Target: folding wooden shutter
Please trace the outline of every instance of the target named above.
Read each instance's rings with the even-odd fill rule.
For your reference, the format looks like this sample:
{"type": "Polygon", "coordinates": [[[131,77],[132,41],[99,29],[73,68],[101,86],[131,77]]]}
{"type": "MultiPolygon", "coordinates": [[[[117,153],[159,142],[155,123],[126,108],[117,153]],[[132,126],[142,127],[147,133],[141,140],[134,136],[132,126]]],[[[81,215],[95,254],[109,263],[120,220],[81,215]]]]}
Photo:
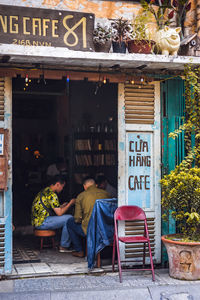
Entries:
{"type": "MultiPolygon", "coordinates": [[[[144,133],[142,132],[152,134],[152,138],[153,142],[152,147],[153,147],[152,151],[155,151],[155,141],[158,137],[157,135],[158,133],[154,131],[154,127],[155,121],[158,121],[159,116],[155,109],[155,97],[156,92],[155,88],[155,84],[124,84],[124,106],[125,110],[124,114],[125,122],[126,134],[133,132],[137,132],[142,135],[144,133]]],[[[148,224],[151,243],[152,251],[155,261],[160,262],[160,229],[159,231],[160,223],[160,212],[157,213],[155,210],[155,205],[153,209],[146,209],[147,220],[148,224]]],[[[125,245],[124,258],[130,260],[140,259],[143,251],[143,247],[141,244],[135,245],[125,245]]],[[[125,226],[124,230],[126,235],[140,235],[144,229],[144,225],[140,222],[125,222],[125,226]]],[[[157,200],[155,196],[153,196],[153,201],[160,201],[160,199],[157,200]]],[[[156,170],[161,166],[157,164],[156,170]]],[[[157,181],[156,186],[159,180],[155,179],[157,181]]],[[[154,164],[153,159],[152,160],[152,164],[154,164]]],[[[151,154],[155,156],[155,153],[151,154]]],[[[151,194],[155,194],[154,192],[151,194]]]]}
{"type": "Polygon", "coordinates": [[[150,84],[146,85],[140,85],[126,84],[125,87],[125,122],[131,124],[153,124],[154,122],[154,101],[155,97],[154,92],[154,85],[150,84]]]}

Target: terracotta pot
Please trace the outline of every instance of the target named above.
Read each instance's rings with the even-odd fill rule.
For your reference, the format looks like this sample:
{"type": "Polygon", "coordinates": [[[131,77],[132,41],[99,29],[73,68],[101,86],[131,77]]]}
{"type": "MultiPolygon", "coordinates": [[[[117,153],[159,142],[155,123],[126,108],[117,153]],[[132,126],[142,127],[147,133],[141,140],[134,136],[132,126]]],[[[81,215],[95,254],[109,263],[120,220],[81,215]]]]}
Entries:
{"type": "Polygon", "coordinates": [[[139,53],[148,54],[152,53],[152,48],[154,44],[155,46],[155,42],[154,41],[144,40],[131,40],[129,41],[128,42],[128,49],[129,53],[139,53]]]}
{"type": "Polygon", "coordinates": [[[162,236],[161,238],[167,250],[168,257],[169,261],[169,275],[174,278],[184,280],[196,280],[200,279],[200,242],[183,242],[172,240],[166,239],[166,237],[176,237],[176,234],[174,234],[170,235],[162,236]]]}
{"type": "Polygon", "coordinates": [[[108,53],[110,51],[111,45],[111,41],[107,41],[105,44],[94,43],[94,46],[95,52],[104,52],[108,53]]]}

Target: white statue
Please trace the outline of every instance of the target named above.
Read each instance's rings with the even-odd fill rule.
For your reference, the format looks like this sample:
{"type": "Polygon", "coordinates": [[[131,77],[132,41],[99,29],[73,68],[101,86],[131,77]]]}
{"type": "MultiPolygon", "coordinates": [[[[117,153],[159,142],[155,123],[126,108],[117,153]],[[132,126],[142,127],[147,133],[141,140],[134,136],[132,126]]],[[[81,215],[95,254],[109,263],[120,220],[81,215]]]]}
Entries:
{"type": "Polygon", "coordinates": [[[174,55],[176,56],[180,46],[180,38],[179,34],[181,30],[181,28],[179,27],[175,28],[171,28],[167,26],[165,26],[164,29],[158,30],[155,35],[155,41],[159,51],[160,52],[164,55],[170,55],[168,54],[174,55]]]}

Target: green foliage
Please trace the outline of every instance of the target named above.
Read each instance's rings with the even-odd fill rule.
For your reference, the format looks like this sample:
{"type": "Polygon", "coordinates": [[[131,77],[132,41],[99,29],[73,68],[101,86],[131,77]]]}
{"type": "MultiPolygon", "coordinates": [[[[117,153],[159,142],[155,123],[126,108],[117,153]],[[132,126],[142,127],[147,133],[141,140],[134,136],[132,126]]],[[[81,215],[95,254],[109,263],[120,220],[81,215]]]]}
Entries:
{"type": "Polygon", "coordinates": [[[150,34],[146,27],[146,23],[147,25],[149,21],[149,14],[148,12],[144,12],[144,13],[137,15],[132,24],[132,26],[131,39],[138,40],[149,40],[151,39],[150,34]]]}
{"type": "Polygon", "coordinates": [[[172,210],[172,216],[177,222],[179,228],[182,233],[186,236],[193,240],[197,239],[197,229],[200,222],[200,168],[195,167],[185,171],[180,171],[180,173],[178,169],[173,170],[169,175],[165,175],[161,181],[162,189],[162,206],[165,210],[163,217],[165,219],[167,218],[169,210],[172,210]]]}
{"type": "Polygon", "coordinates": [[[200,67],[194,68],[189,65],[185,67],[185,101],[186,105],[185,114],[185,123],[168,136],[175,138],[181,133],[184,132],[186,155],[185,159],[172,171],[161,180],[162,192],[162,206],[164,210],[163,218],[168,219],[169,210],[171,210],[172,217],[174,217],[181,233],[190,240],[200,240],[199,226],[200,220],[200,100],[200,67]],[[192,142],[192,136],[195,143],[193,146],[192,142]]]}
{"type": "Polygon", "coordinates": [[[160,1],[160,4],[158,8],[155,5],[155,0],[150,0],[152,1],[148,2],[145,0],[141,0],[141,4],[144,10],[144,11],[149,12],[153,15],[157,24],[158,28],[158,29],[162,29],[165,25],[169,25],[169,18],[167,14],[166,16],[167,9],[172,8],[171,3],[169,0],[164,0],[160,1]]]}

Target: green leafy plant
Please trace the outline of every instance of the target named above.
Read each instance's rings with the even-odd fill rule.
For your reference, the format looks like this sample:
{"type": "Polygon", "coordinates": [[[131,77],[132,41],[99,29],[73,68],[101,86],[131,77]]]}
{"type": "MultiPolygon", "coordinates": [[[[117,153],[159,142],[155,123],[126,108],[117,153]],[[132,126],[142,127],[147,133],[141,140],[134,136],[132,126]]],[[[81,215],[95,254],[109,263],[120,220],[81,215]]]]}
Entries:
{"type": "Polygon", "coordinates": [[[200,100],[199,102],[200,94],[200,67],[194,68],[189,65],[185,69],[185,100],[186,104],[185,115],[185,123],[176,130],[170,134],[170,138],[177,138],[180,133],[184,132],[185,146],[187,155],[183,161],[172,171],[161,180],[162,192],[162,206],[164,210],[163,216],[165,220],[169,215],[169,210],[171,210],[171,214],[177,222],[180,233],[183,233],[184,240],[191,241],[200,241],[200,233],[199,229],[200,219],[200,100]]]}
{"type": "Polygon", "coordinates": [[[132,26],[132,30],[130,35],[131,39],[140,40],[151,40],[150,32],[148,31],[146,25],[148,24],[149,20],[149,15],[146,11],[146,13],[144,13],[137,15],[133,21],[132,26]]]}
{"type": "Polygon", "coordinates": [[[174,17],[175,14],[176,25],[177,27],[181,27],[181,38],[183,38],[184,21],[185,21],[186,14],[191,8],[191,4],[190,0],[171,0],[173,1],[165,0],[150,0],[150,2],[145,0],[141,0],[141,4],[145,12],[150,12],[154,17],[158,27],[158,29],[162,29],[166,25],[170,25],[171,21],[174,17]]]}
{"type": "Polygon", "coordinates": [[[111,27],[104,25],[106,26],[104,26],[99,23],[97,23],[97,25],[93,32],[93,42],[97,44],[104,45],[107,43],[105,42],[111,41],[112,29],[111,27]]]}
{"type": "Polygon", "coordinates": [[[171,15],[167,14],[169,8],[172,8],[171,3],[171,1],[167,0],[159,0],[158,2],[158,6],[154,5],[156,4],[156,1],[154,0],[150,0],[150,2],[149,2],[145,0],[141,0],[141,4],[145,12],[149,12],[154,16],[158,29],[162,29],[165,25],[169,25],[169,21],[172,17],[173,19],[173,14],[171,12],[171,15]]]}

